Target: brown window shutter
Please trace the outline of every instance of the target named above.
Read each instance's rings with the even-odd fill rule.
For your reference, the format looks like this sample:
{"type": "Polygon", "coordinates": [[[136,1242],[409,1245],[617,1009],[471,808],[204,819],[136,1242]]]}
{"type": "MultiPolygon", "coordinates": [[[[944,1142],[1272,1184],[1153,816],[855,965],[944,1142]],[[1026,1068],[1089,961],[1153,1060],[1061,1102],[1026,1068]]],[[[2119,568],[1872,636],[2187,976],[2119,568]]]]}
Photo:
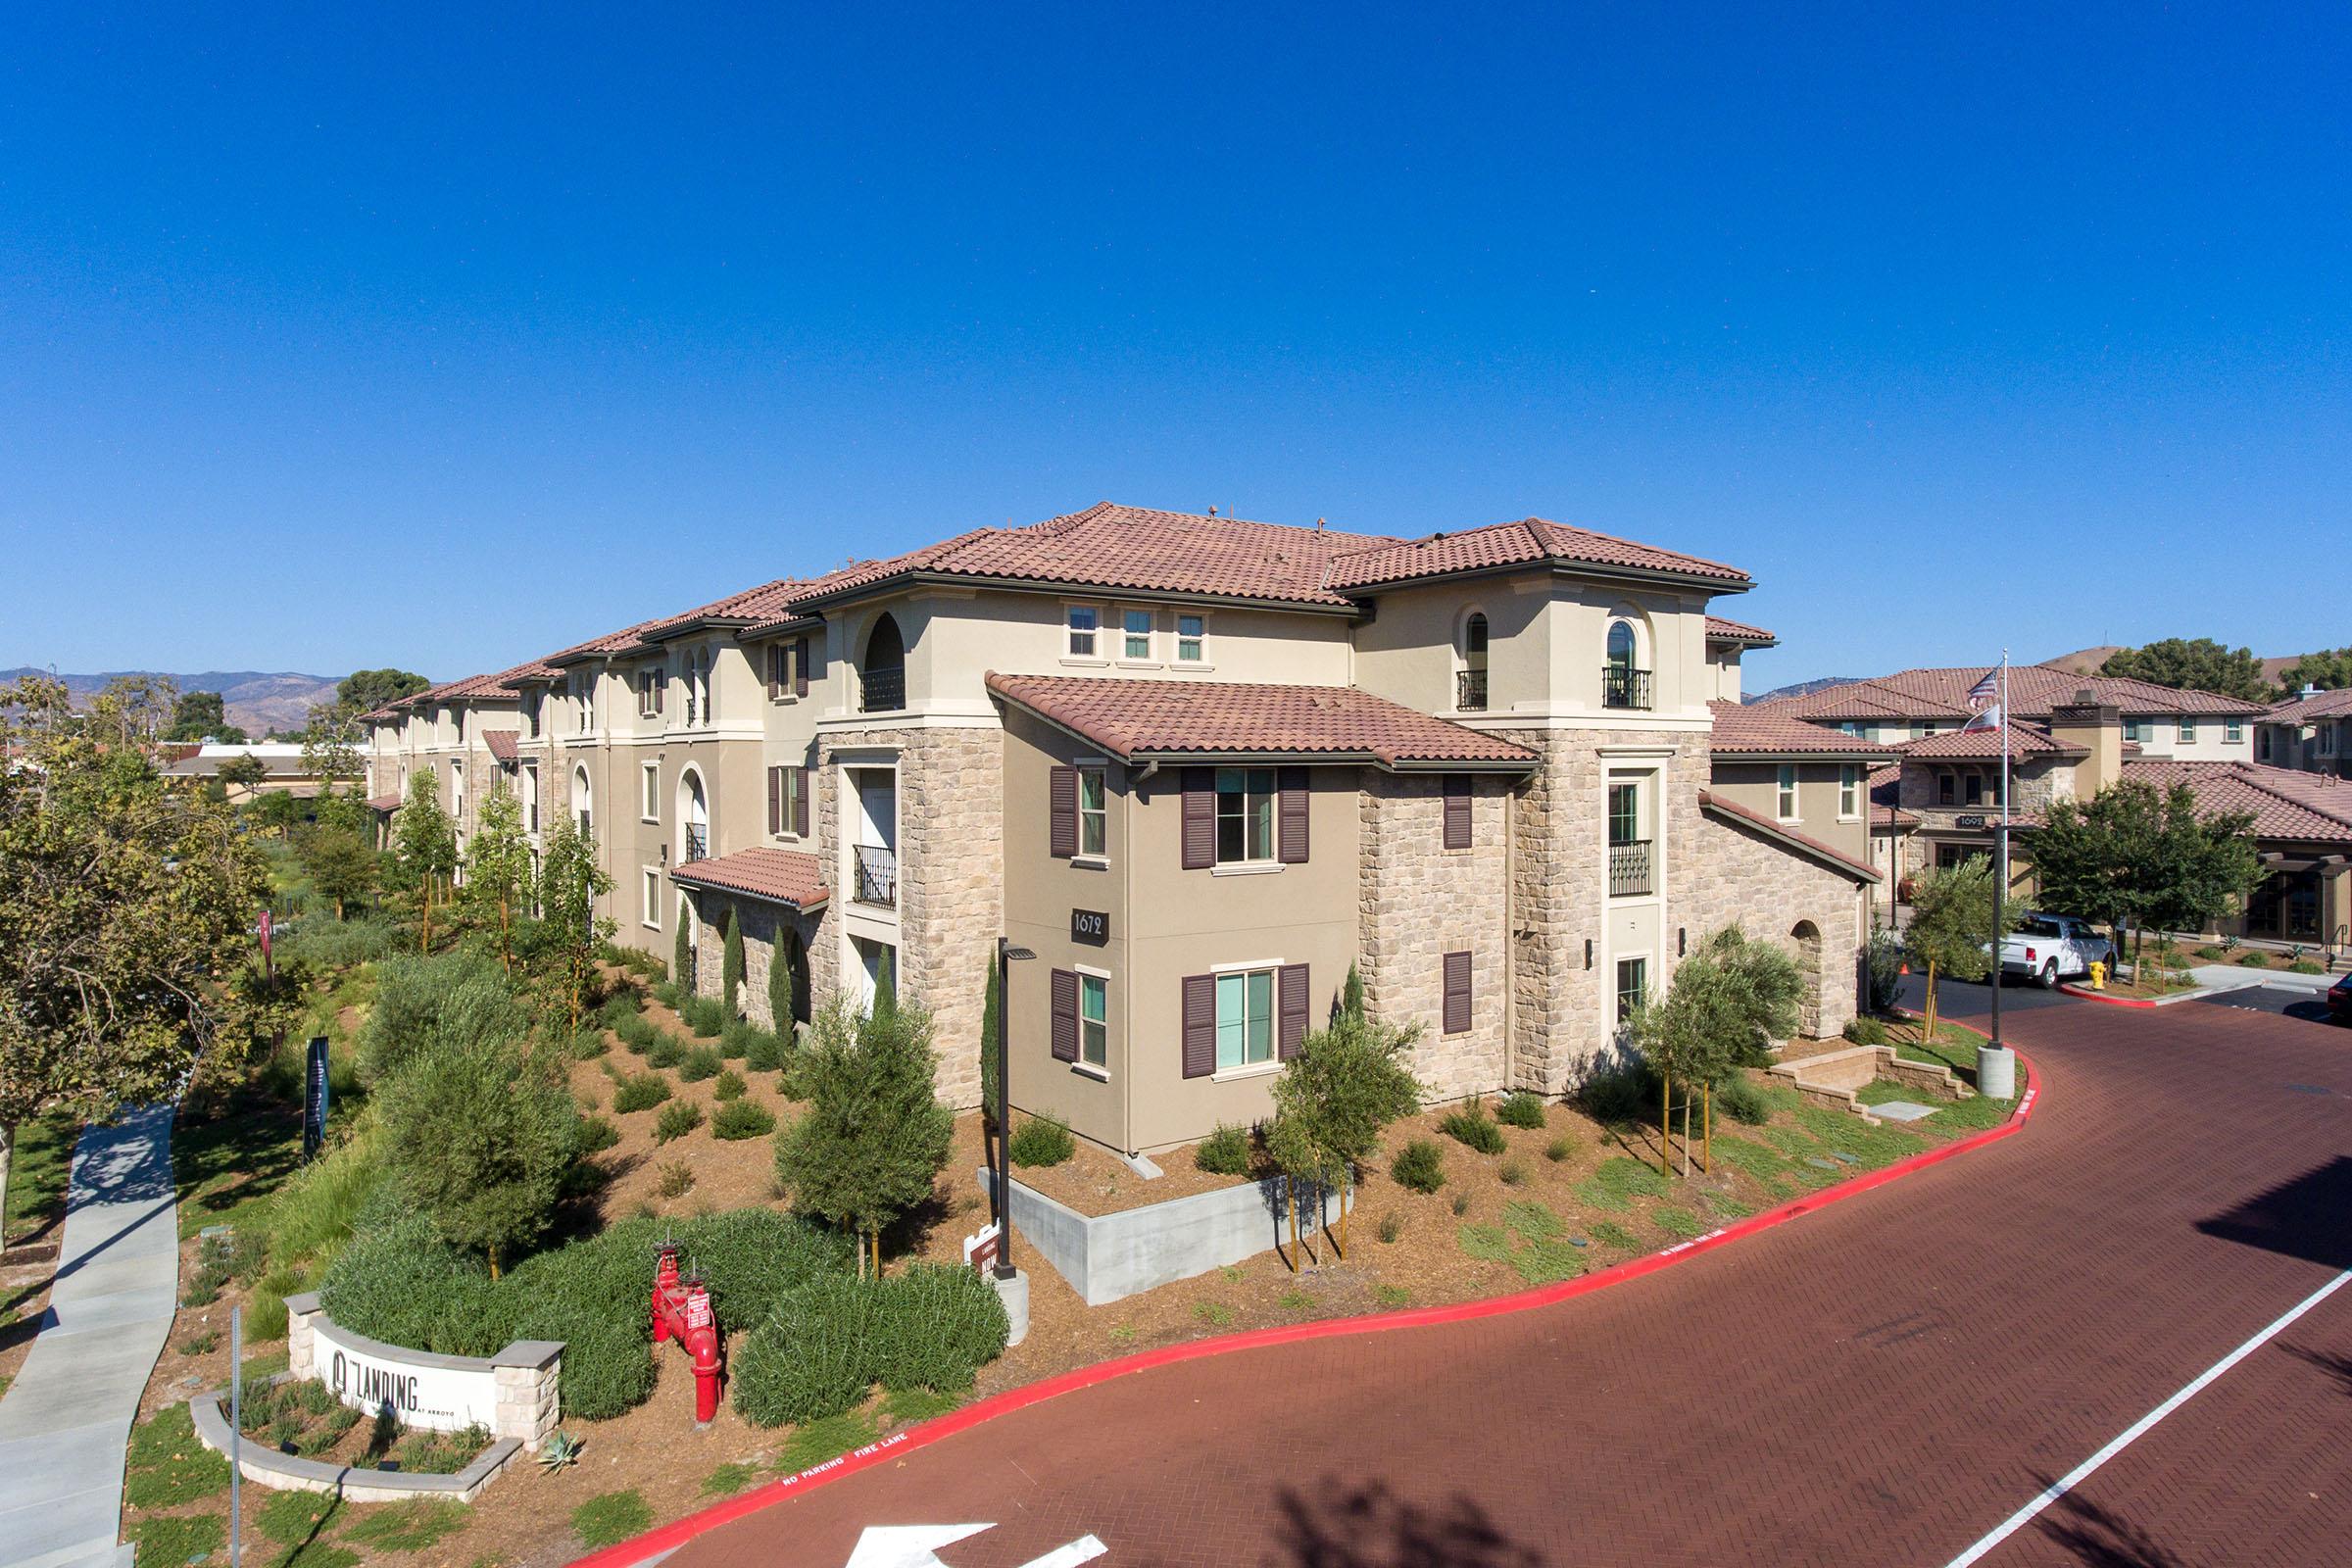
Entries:
{"type": "Polygon", "coordinates": [[[1472,789],[1468,775],[1448,774],[1444,778],[1444,848],[1450,850],[1471,848],[1472,844],[1472,789]]]}
{"type": "Polygon", "coordinates": [[[1051,973],[1051,1050],[1054,1059],[1067,1062],[1076,1061],[1078,1053],[1078,977],[1074,971],[1055,969],[1051,973]]]}
{"type": "Polygon", "coordinates": [[[805,839],[808,834],[809,791],[810,769],[804,766],[795,769],[799,786],[793,803],[794,832],[805,839]]]}
{"type": "MultiPolygon", "coordinates": [[[[1213,867],[1216,856],[1216,800],[1213,769],[1188,766],[1184,771],[1181,835],[1181,866],[1185,869],[1200,869],[1213,867]]],[[[1213,1003],[1212,999],[1212,1053],[1213,1049],[1213,1003]]]]}
{"type": "Polygon", "coordinates": [[[1288,1059],[1296,1055],[1307,1031],[1309,1008],[1309,970],[1306,964],[1283,965],[1278,972],[1277,1035],[1278,1057],[1288,1059]]]}
{"type": "Polygon", "coordinates": [[[1077,797],[1077,769],[1071,766],[1057,765],[1051,769],[1050,790],[1050,854],[1057,858],[1076,856],[1078,849],[1077,797]]]}
{"type": "Polygon", "coordinates": [[[768,699],[773,701],[781,697],[783,681],[784,646],[779,644],[770,644],[767,650],[767,672],[766,683],[768,699]]]}
{"type": "Polygon", "coordinates": [[[808,682],[824,679],[825,663],[821,640],[812,635],[800,639],[803,655],[801,662],[800,687],[804,692],[808,682]]]}
{"type": "Polygon", "coordinates": [[[1195,975],[1182,979],[1182,1075],[1187,1078],[1206,1077],[1214,1074],[1216,1063],[1216,981],[1214,975],[1195,975]]]}
{"type": "Polygon", "coordinates": [[[1285,767],[1279,771],[1278,841],[1278,861],[1285,864],[1305,863],[1309,858],[1308,816],[1309,795],[1307,770],[1302,767],[1285,767]]]}
{"type": "Polygon", "coordinates": [[[785,769],[781,766],[771,766],[766,770],[767,802],[767,830],[770,835],[781,834],[783,827],[782,800],[785,769]]]}
{"type": "Polygon", "coordinates": [[[809,673],[808,663],[811,641],[808,637],[803,636],[794,642],[792,662],[794,694],[798,697],[806,697],[808,691],[809,673]]]}
{"type": "Polygon", "coordinates": [[[1472,1020],[1472,952],[1463,951],[1444,954],[1443,1007],[1443,1032],[1449,1035],[1469,1031],[1472,1020]]]}
{"type": "Polygon", "coordinates": [[[666,683],[666,666],[656,666],[648,672],[653,689],[654,699],[653,712],[658,716],[663,712],[666,683]]]}

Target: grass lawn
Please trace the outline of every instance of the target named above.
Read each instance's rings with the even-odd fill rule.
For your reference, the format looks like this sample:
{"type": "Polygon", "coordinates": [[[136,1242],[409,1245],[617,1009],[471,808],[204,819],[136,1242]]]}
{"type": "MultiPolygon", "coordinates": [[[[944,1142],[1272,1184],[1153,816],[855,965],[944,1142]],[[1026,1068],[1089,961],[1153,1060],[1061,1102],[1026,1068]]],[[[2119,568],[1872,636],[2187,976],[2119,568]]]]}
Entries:
{"type": "Polygon", "coordinates": [[[29,1121],[18,1127],[10,1168],[5,1224],[0,1230],[11,1245],[35,1238],[56,1239],[46,1235],[64,1218],[72,1156],[82,1124],[80,1116],[58,1112],[29,1121]]]}

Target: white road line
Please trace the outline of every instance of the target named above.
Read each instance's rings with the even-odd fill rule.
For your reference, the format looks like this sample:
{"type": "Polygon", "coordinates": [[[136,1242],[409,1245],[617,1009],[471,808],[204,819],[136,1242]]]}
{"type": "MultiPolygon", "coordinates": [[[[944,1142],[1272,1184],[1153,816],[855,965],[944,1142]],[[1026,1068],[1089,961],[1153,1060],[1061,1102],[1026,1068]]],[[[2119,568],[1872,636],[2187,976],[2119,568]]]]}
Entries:
{"type": "Polygon", "coordinates": [[[2352,1280],[2352,1268],[2335,1276],[2122,1433],[2077,1468],[2047,1488],[2001,1524],[1949,1562],[1946,1568],[1969,1568],[2171,1413],[2262,1346],[2352,1280]]]}

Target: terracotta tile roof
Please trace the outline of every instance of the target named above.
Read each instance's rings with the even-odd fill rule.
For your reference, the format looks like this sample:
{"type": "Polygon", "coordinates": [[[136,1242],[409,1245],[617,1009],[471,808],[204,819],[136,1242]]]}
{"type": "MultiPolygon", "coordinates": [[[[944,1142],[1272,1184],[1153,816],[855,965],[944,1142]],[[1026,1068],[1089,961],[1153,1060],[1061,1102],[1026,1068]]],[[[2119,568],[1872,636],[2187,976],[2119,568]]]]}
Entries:
{"type": "Polygon", "coordinates": [[[1702,789],[1698,794],[1698,803],[1702,809],[1759,832],[1827,864],[1833,869],[1859,882],[1874,883],[1882,880],[1877,870],[1819,840],[1794,830],[1772,818],[1702,789]]]}
{"type": "Polygon", "coordinates": [[[745,590],[685,612],[642,627],[636,644],[649,645],[695,628],[711,624],[747,627],[787,617],[788,608],[811,586],[807,579],[782,578],[745,590]]]}
{"type": "Polygon", "coordinates": [[[2265,716],[2267,720],[2280,722],[2306,722],[2319,719],[2352,716],[2352,688],[2317,692],[2309,698],[2290,698],[2270,708],[2265,716]]]}
{"type": "Polygon", "coordinates": [[[786,904],[804,911],[817,907],[829,901],[829,890],[823,883],[818,857],[812,854],[758,846],[711,858],[683,863],[670,873],[674,882],[786,904]]]}
{"type": "MultiPolygon", "coordinates": [[[[1907,758],[1936,759],[1998,759],[2002,752],[2000,730],[1988,726],[1983,729],[1949,731],[1901,743],[1896,749],[1907,758]]],[[[2013,719],[2008,722],[2010,756],[2014,758],[2042,757],[2078,757],[2088,755],[2083,748],[2065,745],[2039,726],[2013,719]]]]}
{"type": "Polygon", "coordinates": [[[1715,755],[1808,755],[1828,758],[1884,759],[1896,755],[1896,746],[1872,742],[1779,712],[1773,705],[1749,705],[1718,700],[1708,705],[1712,716],[1711,749],[1715,755]]]}
{"type": "Polygon", "coordinates": [[[1735,566],[1534,517],[1461,531],[1435,533],[1416,540],[1385,544],[1344,555],[1335,561],[1328,581],[1333,588],[1356,590],[1414,579],[1549,561],[1668,573],[1748,586],[1748,575],[1735,566]]]}
{"type": "Polygon", "coordinates": [[[381,812],[390,812],[398,809],[404,803],[400,794],[395,792],[373,797],[368,800],[367,804],[371,809],[381,812]]]}
{"type": "Polygon", "coordinates": [[[987,687],[1001,697],[1102,747],[1122,760],[1143,758],[1293,757],[1370,761],[1387,768],[1419,764],[1522,770],[1535,764],[1536,755],[1510,742],[1345,687],[990,674],[987,687]]]}
{"type": "MultiPolygon", "coordinates": [[[[2208,692],[2177,690],[2131,678],[2078,674],[2046,665],[2013,665],[2010,671],[2010,712],[2016,718],[2046,719],[2054,706],[2073,702],[2086,690],[2094,701],[2117,707],[2127,714],[2253,716],[2265,711],[2262,705],[2208,692]]],[[[1860,718],[1876,713],[1923,718],[1966,715],[1969,693],[1994,666],[1919,667],[1772,702],[1799,717],[1822,719],[1860,718]]]]}
{"type": "Polygon", "coordinates": [[[2352,844],[2352,781],[2251,762],[2192,762],[2153,760],[2127,763],[2124,777],[2168,789],[2175,783],[2185,783],[2194,791],[2201,812],[2250,812],[2255,816],[2254,830],[2259,838],[2352,844]]]}
{"type": "Polygon", "coordinates": [[[1779,642],[1776,634],[1762,628],[1709,614],[1706,618],[1705,635],[1709,642],[1750,644],[1758,646],[1775,646],[1779,642]]]}
{"type": "Polygon", "coordinates": [[[482,737],[486,748],[495,760],[507,762],[514,762],[517,759],[517,733],[512,730],[490,730],[484,732],[482,737]]]}
{"type": "Polygon", "coordinates": [[[1894,763],[1873,770],[1868,777],[1868,786],[1872,803],[1872,819],[1874,828],[1907,827],[1917,825],[1922,819],[1918,814],[1901,808],[1899,804],[1901,765],[1894,763]]]}

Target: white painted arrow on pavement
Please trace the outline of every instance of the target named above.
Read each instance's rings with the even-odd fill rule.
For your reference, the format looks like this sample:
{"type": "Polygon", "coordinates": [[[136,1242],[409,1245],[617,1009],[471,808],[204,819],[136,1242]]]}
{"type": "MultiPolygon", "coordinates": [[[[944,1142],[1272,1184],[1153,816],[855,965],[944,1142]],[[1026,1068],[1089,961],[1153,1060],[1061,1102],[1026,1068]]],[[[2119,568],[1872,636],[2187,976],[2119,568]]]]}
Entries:
{"type": "MultiPolygon", "coordinates": [[[[844,1568],[949,1568],[937,1554],[937,1547],[949,1545],[995,1527],[992,1522],[950,1525],[878,1526],[865,1528],[844,1568]]],[[[1022,1568],[1074,1568],[1104,1555],[1108,1548],[1091,1533],[1031,1561],[1022,1568]]]]}

